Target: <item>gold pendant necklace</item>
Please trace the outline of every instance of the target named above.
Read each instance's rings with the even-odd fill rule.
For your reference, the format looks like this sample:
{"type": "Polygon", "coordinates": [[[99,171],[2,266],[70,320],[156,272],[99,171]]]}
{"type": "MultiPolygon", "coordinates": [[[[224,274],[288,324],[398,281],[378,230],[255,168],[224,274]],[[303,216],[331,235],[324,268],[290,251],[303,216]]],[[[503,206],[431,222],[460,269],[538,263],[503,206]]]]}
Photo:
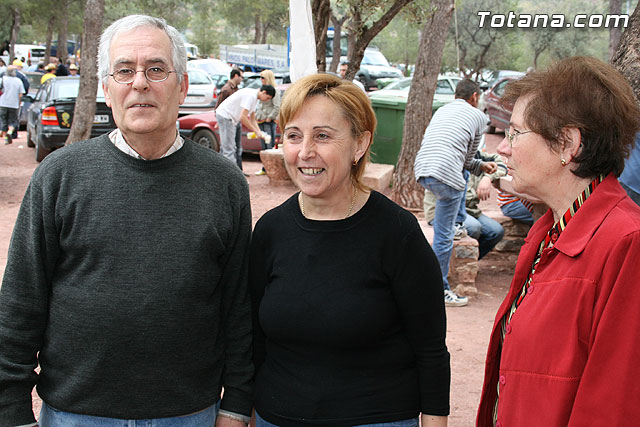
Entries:
{"type": "MultiPolygon", "coordinates": [[[[354,188],[354,190],[351,202],[348,210],[346,215],[344,219],[348,218],[352,213],[355,204],[357,193],[357,189],[354,188]]],[[[302,191],[299,196],[301,212],[304,217],[307,218],[304,205],[304,197],[302,191]]]]}

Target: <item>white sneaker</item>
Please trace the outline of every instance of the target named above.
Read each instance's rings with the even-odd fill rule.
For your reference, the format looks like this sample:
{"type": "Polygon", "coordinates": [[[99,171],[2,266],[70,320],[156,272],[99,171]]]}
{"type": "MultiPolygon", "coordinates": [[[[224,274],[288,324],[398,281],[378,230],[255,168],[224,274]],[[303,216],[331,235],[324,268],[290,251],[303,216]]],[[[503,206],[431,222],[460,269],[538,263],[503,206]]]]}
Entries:
{"type": "Polygon", "coordinates": [[[449,306],[458,307],[464,306],[468,304],[468,298],[463,296],[456,295],[453,291],[449,289],[444,289],[444,296],[445,306],[449,306]]]}
{"type": "Polygon", "coordinates": [[[456,223],[455,226],[454,240],[459,240],[468,236],[468,234],[465,228],[464,229],[464,225],[456,223]]]}

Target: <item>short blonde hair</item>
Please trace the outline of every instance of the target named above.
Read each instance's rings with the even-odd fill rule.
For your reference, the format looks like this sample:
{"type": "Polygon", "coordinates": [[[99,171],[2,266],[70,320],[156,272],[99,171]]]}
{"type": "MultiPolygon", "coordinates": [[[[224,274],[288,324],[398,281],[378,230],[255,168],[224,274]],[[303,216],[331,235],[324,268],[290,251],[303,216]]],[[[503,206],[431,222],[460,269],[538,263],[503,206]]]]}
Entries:
{"type": "MultiPolygon", "coordinates": [[[[279,124],[281,129],[285,129],[287,123],[298,113],[309,98],[318,95],[325,96],[337,106],[339,111],[350,122],[352,137],[359,138],[366,132],[370,132],[372,141],[377,124],[377,120],[368,97],[361,89],[352,83],[330,74],[315,74],[300,79],[286,90],[279,114],[279,124]]],[[[361,180],[365,167],[369,160],[371,143],[365,153],[356,165],[352,166],[351,177],[355,186],[363,190],[368,189],[361,180]]]]}
{"type": "Polygon", "coordinates": [[[260,72],[260,76],[264,78],[265,81],[264,81],[263,85],[270,85],[274,87],[275,89],[276,84],[275,77],[274,73],[270,70],[262,70],[264,71],[260,72]]]}

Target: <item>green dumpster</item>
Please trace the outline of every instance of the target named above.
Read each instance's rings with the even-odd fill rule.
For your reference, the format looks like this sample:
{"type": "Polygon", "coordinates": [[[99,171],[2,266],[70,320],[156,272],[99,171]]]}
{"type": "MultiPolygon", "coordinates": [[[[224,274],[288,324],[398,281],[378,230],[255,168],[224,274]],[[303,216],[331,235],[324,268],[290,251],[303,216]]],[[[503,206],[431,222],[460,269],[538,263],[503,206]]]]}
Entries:
{"type": "MultiPolygon", "coordinates": [[[[391,95],[383,95],[378,93],[370,97],[372,106],[377,118],[378,123],[371,150],[371,158],[373,163],[379,163],[396,165],[400,151],[402,142],[404,119],[407,98],[403,96],[391,95]]],[[[445,103],[434,101],[432,113],[434,112],[445,103]]]]}

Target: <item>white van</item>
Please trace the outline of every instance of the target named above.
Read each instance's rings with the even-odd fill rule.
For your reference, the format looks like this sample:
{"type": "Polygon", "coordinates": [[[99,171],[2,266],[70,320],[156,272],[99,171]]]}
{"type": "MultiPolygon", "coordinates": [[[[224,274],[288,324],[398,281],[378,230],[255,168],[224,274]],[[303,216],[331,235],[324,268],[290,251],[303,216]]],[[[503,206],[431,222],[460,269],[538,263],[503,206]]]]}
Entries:
{"type": "Polygon", "coordinates": [[[15,58],[20,59],[24,58],[26,62],[26,60],[31,59],[32,63],[36,64],[44,59],[46,47],[45,46],[29,44],[16,44],[14,47],[15,58]]]}

